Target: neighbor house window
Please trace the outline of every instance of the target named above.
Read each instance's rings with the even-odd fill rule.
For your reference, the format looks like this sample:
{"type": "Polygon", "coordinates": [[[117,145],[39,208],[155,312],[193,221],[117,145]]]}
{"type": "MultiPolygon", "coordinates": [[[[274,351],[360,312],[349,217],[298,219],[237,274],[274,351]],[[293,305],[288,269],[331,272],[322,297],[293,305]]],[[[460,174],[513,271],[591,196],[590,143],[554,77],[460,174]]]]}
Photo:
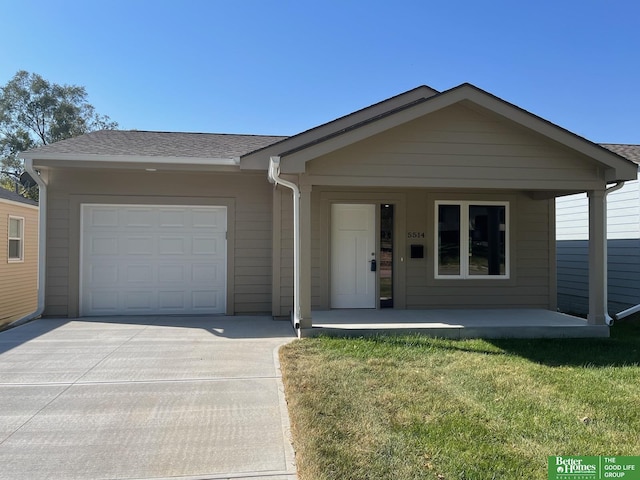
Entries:
{"type": "Polygon", "coordinates": [[[508,202],[458,202],[442,201],[436,203],[436,219],[437,223],[436,236],[437,253],[435,265],[435,278],[509,278],[509,272],[508,217],[509,219],[508,202]]]}
{"type": "Polygon", "coordinates": [[[8,262],[16,262],[23,261],[24,245],[24,219],[20,217],[14,217],[10,216],[8,223],[8,262]]]}

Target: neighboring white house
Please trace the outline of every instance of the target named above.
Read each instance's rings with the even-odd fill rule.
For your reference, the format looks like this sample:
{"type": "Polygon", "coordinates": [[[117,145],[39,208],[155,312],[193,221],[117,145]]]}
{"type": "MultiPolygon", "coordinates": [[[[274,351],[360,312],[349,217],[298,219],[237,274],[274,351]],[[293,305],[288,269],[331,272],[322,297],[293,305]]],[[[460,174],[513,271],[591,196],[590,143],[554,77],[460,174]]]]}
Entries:
{"type": "MultiPolygon", "coordinates": [[[[636,180],[626,182],[622,188],[609,194],[607,198],[608,279],[608,297],[609,313],[613,314],[640,303],[640,182],[636,180]]],[[[582,314],[588,312],[588,202],[586,193],[556,198],[557,242],[558,306],[561,311],[582,314]]],[[[603,144],[604,147],[635,162],[640,165],[640,145],[603,144]]]]}

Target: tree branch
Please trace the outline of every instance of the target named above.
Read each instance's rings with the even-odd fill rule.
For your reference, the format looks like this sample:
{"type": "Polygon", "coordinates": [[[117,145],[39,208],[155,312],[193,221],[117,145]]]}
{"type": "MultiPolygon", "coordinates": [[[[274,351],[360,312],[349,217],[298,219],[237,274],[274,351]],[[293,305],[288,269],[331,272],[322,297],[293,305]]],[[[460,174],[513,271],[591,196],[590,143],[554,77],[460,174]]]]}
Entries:
{"type": "Polygon", "coordinates": [[[6,175],[8,176],[12,176],[17,179],[21,178],[20,177],[20,174],[15,172],[0,170],[0,174],[6,175]]]}

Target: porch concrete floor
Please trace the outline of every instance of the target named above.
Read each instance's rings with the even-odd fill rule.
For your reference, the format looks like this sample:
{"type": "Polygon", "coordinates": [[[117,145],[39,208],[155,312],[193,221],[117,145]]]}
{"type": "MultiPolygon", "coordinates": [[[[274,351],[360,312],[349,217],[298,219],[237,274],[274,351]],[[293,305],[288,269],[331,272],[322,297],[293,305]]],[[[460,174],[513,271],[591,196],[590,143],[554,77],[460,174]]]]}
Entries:
{"type": "Polygon", "coordinates": [[[450,338],[565,338],[609,337],[609,327],[605,325],[590,325],[584,319],[561,313],[540,309],[493,309],[459,310],[441,309],[431,310],[359,309],[341,309],[343,310],[312,311],[313,328],[302,331],[301,336],[331,335],[348,336],[367,336],[379,334],[400,334],[417,333],[435,337],[450,338]]]}

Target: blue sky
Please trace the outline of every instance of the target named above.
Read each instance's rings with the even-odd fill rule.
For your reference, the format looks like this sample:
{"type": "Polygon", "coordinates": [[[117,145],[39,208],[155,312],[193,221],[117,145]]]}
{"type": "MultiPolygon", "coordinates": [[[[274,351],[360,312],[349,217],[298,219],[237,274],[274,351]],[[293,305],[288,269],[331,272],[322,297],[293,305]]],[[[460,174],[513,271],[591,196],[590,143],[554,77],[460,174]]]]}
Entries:
{"type": "Polygon", "coordinates": [[[640,3],[636,0],[540,0],[525,2],[510,0],[335,1],[243,0],[123,0],[0,0],[3,22],[3,39],[0,43],[0,84],[4,84],[20,69],[40,74],[52,82],[86,86],[90,102],[125,129],[290,135],[299,132],[423,84],[443,91],[466,81],[596,142],[640,143],[640,3]]]}

